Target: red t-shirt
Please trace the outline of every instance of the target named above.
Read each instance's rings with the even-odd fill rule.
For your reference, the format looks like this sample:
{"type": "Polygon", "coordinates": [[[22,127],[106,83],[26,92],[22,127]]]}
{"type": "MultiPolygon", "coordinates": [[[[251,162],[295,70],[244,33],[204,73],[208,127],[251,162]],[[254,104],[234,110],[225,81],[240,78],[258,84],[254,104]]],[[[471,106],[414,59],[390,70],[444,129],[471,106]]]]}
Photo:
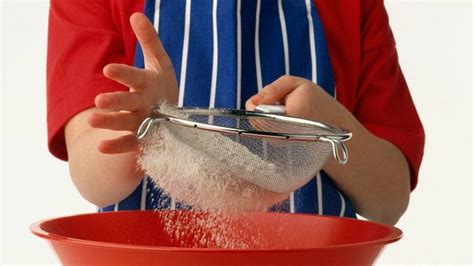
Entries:
{"type": "MultiPolygon", "coordinates": [[[[418,172],[422,159],[424,144],[424,132],[404,78],[399,66],[395,43],[388,21],[388,17],[382,0],[343,0],[333,1],[315,0],[324,28],[337,88],[337,99],[370,131],[377,136],[393,143],[405,154],[412,172],[412,189],[416,186],[418,172]]],[[[94,0],[66,1],[52,0],[50,9],[47,70],[48,126],[48,142],[51,153],[60,159],[68,160],[64,136],[64,127],[75,114],[94,106],[94,99],[97,94],[112,91],[127,90],[129,89],[103,76],[102,69],[108,62],[133,64],[136,40],[129,23],[129,17],[133,12],[143,11],[144,0],[94,0]]]]}

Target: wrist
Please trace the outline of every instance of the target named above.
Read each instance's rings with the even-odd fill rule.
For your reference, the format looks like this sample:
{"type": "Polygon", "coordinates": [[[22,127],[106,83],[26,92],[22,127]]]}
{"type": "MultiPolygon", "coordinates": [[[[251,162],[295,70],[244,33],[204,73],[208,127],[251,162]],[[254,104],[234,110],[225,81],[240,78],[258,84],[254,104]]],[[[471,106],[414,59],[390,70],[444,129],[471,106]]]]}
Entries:
{"type": "MultiPolygon", "coordinates": [[[[348,160],[347,164],[343,165],[340,164],[331,156],[328,161],[323,168],[328,174],[348,168],[350,168],[354,160],[354,156],[357,156],[363,152],[368,146],[364,147],[364,145],[368,145],[377,141],[375,136],[362,125],[349,111],[345,110],[344,115],[340,115],[331,119],[328,123],[332,125],[348,131],[352,134],[352,138],[344,142],[347,148],[348,152],[348,160]]],[[[340,111],[339,114],[343,114],[340,111]]]]}

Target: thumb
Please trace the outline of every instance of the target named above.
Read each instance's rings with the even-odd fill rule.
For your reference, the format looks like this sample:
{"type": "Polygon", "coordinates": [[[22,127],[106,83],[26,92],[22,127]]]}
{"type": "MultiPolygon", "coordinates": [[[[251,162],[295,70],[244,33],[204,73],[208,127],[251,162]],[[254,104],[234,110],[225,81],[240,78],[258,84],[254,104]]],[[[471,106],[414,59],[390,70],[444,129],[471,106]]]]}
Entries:
{"type": "Polygon", "coordinates": [[[133,30],[138,40],[143,51],[144,60],[145,68],[151,68],[155,70],[162,70],[167,68],[171,66],[171,62],[160,40],[154,27],[147,17],[142,13],[138,12],[131,15],[130,19],[130,23],[133,30]]]}
{"type": "Polygon", "coordinates": [[[286,75],[281,77],[272,83],[266,86],[257,94],[251,97],[246,103],[246,109],[253,110],[257,105],[264,104],[274,104],[279,102],[284,104],[285,97],[292,91],[300,84],[300,79],[293,76],[286,75]]]}

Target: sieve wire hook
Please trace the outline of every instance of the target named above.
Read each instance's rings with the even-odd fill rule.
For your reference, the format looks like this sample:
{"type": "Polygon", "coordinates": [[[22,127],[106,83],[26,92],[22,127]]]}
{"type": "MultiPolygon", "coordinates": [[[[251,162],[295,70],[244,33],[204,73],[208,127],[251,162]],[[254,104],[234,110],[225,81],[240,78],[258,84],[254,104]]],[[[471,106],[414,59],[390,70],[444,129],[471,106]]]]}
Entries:
{"type": "Polygon", "coordinates": [[[137,131],[137,139],[140,140],[144,138],[149,131],[153,124],[157,122],[161,122],[170,121],[166,118],[157,118],[147,117],[140,125],[137,131]]]}
{"type": "Polygon", "coordinates": [[[326,138],[321,138],[331,143],[332,147],[333,156],[339,164],[344,165],[347,163],[348,159],[348,152],[347,148],[345,144],[339,140],[325,137],[326,138]]]}

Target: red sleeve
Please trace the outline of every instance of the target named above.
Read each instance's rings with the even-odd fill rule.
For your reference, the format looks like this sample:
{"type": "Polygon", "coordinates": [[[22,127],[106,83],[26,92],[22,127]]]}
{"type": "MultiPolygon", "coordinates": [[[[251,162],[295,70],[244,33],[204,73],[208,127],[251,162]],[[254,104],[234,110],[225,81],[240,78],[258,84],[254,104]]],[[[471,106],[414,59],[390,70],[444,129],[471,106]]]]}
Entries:
{"type": "Polygon", "coordinates": [[[91,0],[69,1],[52,0],[50,5],[48,39],[47,72],[47,102],[48,144],[50,152],[55,156],[63,160],[68,160],[64,134],[64,126],[74,115],[94,105],[94,97],[101,92],[124,90],[128,89],[106,78],[102,75],[102,69],[106,64],[114,62],[131,64],[133,60],[135,41],[128,19],[132,12],[141,10],[141,1],[122,0],[111,3],[106,0],[91,0]]]}
{"type": "Polygon", "coordinates": [[[410,166],[411,174],[411,188],[414,189],[417,183],[418,173],[422,159],[424,146],[424,131],[413,102],[406,82],[399,65],[394,39],[390,28],[386,11],[382,0],[363,0],[361,4],[361,57],[359,81],[356,97],[356,104],[354,110],[354,114],[367,129],[377,136],[389,141],[398,147],[404,154],[410,166]]]}

